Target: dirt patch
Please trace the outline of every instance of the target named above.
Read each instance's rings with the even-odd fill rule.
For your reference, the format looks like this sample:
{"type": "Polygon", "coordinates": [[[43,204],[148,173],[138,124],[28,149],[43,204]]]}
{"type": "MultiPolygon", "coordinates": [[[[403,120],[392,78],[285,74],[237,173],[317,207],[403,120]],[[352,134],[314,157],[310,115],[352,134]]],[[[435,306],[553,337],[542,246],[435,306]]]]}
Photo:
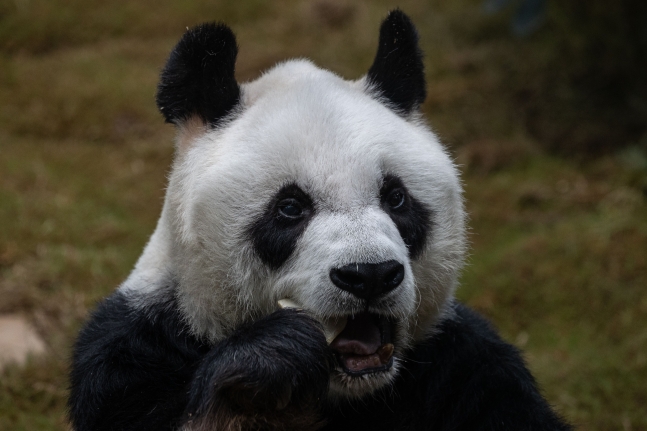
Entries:
{"type": "Polygon", "coordinates": [[[42,354],[45,350],[45,343],[26,320],[24,317],[17,315],[0,315],[0,370],[5,365],[9,363],[14,363],[23,364],[30,355],[35,355],[42,354]]]}

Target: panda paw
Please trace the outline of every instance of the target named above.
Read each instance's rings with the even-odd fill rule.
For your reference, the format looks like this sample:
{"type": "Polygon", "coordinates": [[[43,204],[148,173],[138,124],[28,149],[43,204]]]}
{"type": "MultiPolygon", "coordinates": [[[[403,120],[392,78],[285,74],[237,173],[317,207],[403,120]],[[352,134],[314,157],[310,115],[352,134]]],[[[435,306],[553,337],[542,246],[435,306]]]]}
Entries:
{"type": "Polygon", "coordinates": [[[215,429],[229,429],[234,426],[240,429],[315,429],[318,421],[319,407],[327,394],[332,357],[319,323],[302,312],[291,308],[278,311],[248,326],[238,329],[234,334],[217,345],[204,359],[196,374],[192,385],[187,416],[188,421],[206,422],[215,429]]]}

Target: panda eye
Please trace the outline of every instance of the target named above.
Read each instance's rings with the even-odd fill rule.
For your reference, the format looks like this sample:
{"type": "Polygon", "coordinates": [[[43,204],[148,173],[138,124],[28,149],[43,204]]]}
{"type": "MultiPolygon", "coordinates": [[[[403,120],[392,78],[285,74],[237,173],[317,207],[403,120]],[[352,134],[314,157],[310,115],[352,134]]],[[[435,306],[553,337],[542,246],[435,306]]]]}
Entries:
{"type": "Polygon", "coordinates": [[[386,202],[389,207],[394,210],[401,208],[405,202],[405,193],[403,189],[398,188],[391,191],[387,197],[386,202]]]}
{"type": "Polygon", "coordinates": [[[281,200],[278,205],[278,210],[281,215],[287,218],[294,219],[301,217],[303,214],[303,209],[300,203],[295,199],[291,198],[281,200]]]}

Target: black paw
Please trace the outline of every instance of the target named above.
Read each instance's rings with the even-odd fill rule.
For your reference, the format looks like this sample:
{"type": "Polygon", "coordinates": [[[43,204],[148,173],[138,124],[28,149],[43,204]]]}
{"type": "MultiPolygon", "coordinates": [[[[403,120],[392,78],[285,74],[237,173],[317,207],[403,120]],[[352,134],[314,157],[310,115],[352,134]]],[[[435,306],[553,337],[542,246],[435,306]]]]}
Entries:
{"type": "Polygon", "coordinates": [[[230,337],[219,343],[204,359],[194,378],[187,413],[192,419],[210,417],[220,424],[233,420],[239,421],[251,420],[263,422],[264,426],[273,421],[283,422],[295,416],[313,416],[327,393],[332,358],[321,328],[320,324],[302,312],[284,308],[248,326],[239,329],[230,337]]]}

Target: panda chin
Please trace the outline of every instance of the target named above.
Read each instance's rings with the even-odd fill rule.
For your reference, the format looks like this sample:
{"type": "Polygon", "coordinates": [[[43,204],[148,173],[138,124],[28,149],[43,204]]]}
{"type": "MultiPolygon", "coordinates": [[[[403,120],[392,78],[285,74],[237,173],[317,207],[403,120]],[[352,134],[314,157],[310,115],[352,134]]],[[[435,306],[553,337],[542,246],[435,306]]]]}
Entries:
{"type": "Polygon", "coordinates": [[[365,312],[348,317],[346,325],[339,335],[333,340],[330,346],[336,356],[338,365],[342,372],[351,377],[356,377],[387,372],[393,367],[393,357],[394,347],[392,338],[393,324],[387,317],[365,312]]]}

